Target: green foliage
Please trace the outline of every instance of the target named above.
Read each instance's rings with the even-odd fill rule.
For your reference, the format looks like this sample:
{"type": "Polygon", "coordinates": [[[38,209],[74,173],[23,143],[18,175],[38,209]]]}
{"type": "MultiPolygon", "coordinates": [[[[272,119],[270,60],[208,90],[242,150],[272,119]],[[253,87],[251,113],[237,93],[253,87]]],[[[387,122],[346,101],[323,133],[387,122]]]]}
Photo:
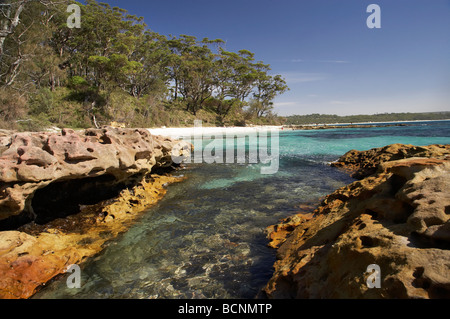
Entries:
{"type": "Polygon", "coordinates": [[[349,116],[327,115],[318,114],[302,115],[297,115],[286,117],[285,125],[295,125],[318,124],[331,124],[354,123],[387,122],[398,121],[418,121],[437,120],[450,119],[450,112],[428,112],[426,113],[387,113],[371,115],[355,115],[349,116]]]}
{"type": "Polygon", "coordinates": [[[0,128],[9,129],[17,129],[17,124],[16,120],[22,118],[26,115],[27,109],[27,102],[25,98],[21,96],[15,91],[9,88],[0,88],[0,128]]]}
{"type": "Polygon", "coordinates": [[[126,10],[90,0],[80,4],[82,19],[81,28],[69,29],[66,24],[68,0],[58,1],[45,0],[25,2],[19,24],[13,32],[7,36],[4,46],[6,54],[0,56],[0,88],[22,92],[25,99],[17,113],[6,107],[3,100],[0,112],[0,126],[12,118],[20,122],[23,129],[35,129],[41,126],[60,126],[85,127],[119,122],[129,126],[191,126],[195,119],[202,119],[206,125],[243,125],[247,122],[276,122],[277,118],[272,113],[272,100],[287,89],[285,81],[278,75],[269,75],[270,67],[255,59],[255,54],[247,50],[241,50],[236,53],[225,51],[222,47],[225,42],[220,39],[199,39],[190,35],[168,38],[148,29],[142,18],[128,14],[126,10]],[[253,104],[252,112],[244,111],[250,102],[250,97],[258,102],[253,104]]]}
{"type": "Polygon", "coordinates": [[[75,90],[82,90],[88,87],[89,84],[88,83],[83,77],[79,76],[74,76],[69,79],[68,87],[75,90]]]}
{"type": "Polygon", "coordinates": [[[35,94],[31,95],[29,101],[29,114],[37,116],[41,114],[50,114],[53,109],[54,105],[53,94],[49,88],[43,88],[38,90],[35,94]]]}

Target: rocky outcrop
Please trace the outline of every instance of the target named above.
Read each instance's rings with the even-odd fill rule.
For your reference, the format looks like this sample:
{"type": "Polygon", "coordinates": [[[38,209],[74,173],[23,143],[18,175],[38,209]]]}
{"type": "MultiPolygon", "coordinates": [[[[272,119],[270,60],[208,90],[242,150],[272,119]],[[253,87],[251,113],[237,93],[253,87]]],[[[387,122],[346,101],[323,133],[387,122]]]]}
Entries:
{"type": "Polygon", "coordinates": [[[8,134],[0,131],[0,186],[0,224],[5,228],[18,223],[22,227],[5,229],[0,234],[0,298],[17,299],[29,298],[42,286],[56,276],[65,273],[68,267],[74,264],[82,264],[86,259],[99,253],[107,242],[126,230],[146,208],[156,203],[166,192],[166,185],[184,180],[164,174],[154,175],[154,169],[173,165],[172,156],[184,157],[192,150],[190,144],[152,135],[145,129],[99,129],[91,129],[78,133],[72,130],[63,130],[60,134],[48,133],[22,133],[8,134]],[[30,216],[34,219],[33,223],[24,223],[30,216]]]}
{"type": "Polygon", "coordinates": [[[420,146],[397,144],[393,144],[380,148],[376,148],[366,151],[351,150],[344,155],[337,161],[331,164],[331,166],[343,169],[348,172],[356,179],[361,179],[377,172],[378,167],[381,163],[391,161],[415,157],[427,158],[444,159],[450,156],[450,145],[432,145],[424,147],[420,146]]]}
{"type": "Polygon", "coordinates": [[[410,146],[394,145],[389,147],[362,152],[351,151],[338,161],[350,163],[350,171],[364,178],[338,190],[326,197],[313,214],[300,214],[268,229],[272,245],[278,248],[274,275],[263,291],[263,295],[272,298],[450,298],[450,195],[448,191],[450,184],[450,162],[445,157],[449,146],[434,146],[418,148],[410,146]],[[380,266],[380,288],[370,288],[367,282],[371,273],[367,273],[368,265],[380,266]],[[398,154],[420,155],[427,156],[398,159],[398,154]]]}
{"type": "Polygon", "coordinates": [[[167,184],[181,181],[183,179],[169,176],[151,175],[131,189],[126,189],[115,199],[84,207],[80,213],[63,218],[54,220],[44,225],[28,224],[14,231],[0,232],[0,272],[2,276],[0,280],[0,299],[22,299],[31,297],[41,287],[53,278],[66,272],[69,267],[74,264],[82,265],[89,257],[93,257],[105,248],[105,244],[127,230],[138,217],[142,215],[145,209],[156,203],[165,195],[167,184]]]}
{"type": "MultiPolygon", "coordinates": [[[[140,178],[158,166],[167,166],[172,164],[171,151],[178,142],[170,139],[151,135],[146,129],[121,129],[108,127],[101,129],[89,129],[81,132],[65,129],[59,134],[42,132],[38,133],[18,133],[10,135],[0,135],[0,220],[23,214],[45,222],[52,218],[52,212],[59,211],[63,214],[69,215],[78,211],[80,205],[92,204],[101,200],[113,197],[131,183],[135,183],[134,176],[140,178]]],[[[180,155],[191,150],[187,145],[177,148],[180,155]]]]}

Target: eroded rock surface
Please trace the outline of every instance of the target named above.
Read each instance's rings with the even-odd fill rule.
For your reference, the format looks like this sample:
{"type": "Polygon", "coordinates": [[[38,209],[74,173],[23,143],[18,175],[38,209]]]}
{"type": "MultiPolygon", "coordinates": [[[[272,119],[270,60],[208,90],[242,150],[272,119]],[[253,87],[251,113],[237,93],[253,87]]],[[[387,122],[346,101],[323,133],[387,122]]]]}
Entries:
{"type": "Polygon", "coordinates": [[[191,150],[190,144],[152,135],[145,129],[125,129],[105,128],[82,131],[64,130],[59,134],[49,133],[14,133],[0,132],[0,224],[8,226],[10,220],[23,215],[34,218],[35,222],[25,224],[20,227],[0,232],[0,298],[15,299],[29,298],[43,285],[56,276],[65,273],[69,266],[82,263],[102,250],[107,242],[126,230],[146,208],[156,203],[166,192],[166,185],[183,180],[166,174],[154,175],[154,169],[173,165],[172,156],[182,157],[188,155],[191,150]]]}
{"type": "MultiPolygon", "coordinates": [[[[59,134],[42,132],[38,133],[17,133],[10,135],[0,134],[0,220],[21,214],[26,214],[36,219],[45,214],[45,209],[55,203],[54,210],[67,209],[72,198],[78,194],[79,198],[72,200],[73,204],[91,204],[103,199],[115,197],[127,184],[134,182],[132,177],[148,173],[156,166],[172,165],[171,151],[178,142],[170,139],[151,135],[146,129],[121,129],[108,127],[101,129],[89,129],[81,132],[65,129],[59,134]],[[60,201],[63,207],[57,207],[55,196],[61,196],[60,201]],[[87,202],[75,203],[82,198],[87,202]],[[44,200],[51,197],[51,202],[44,200]],[[39,191],[45,189],[50,192],[39,191]]],[[[185,144],[186,148],[177,148],[180,153],[191,151],[185,144]]]]}
{"type": "Polygon", "coordinates": [[[450,298],[450,192],[450,161],[446,160],[448,146],[434,146],[419,148],[408,146],[395,145],[390,147],[362,152],[347,153],[345,157],[350,164],[349,171],[359,173],[362,179],[338,190],[326,197],[318,208],[313,212],[313,216],[300,214],[268,229],[273,246],[278,248],[274,275],[263,291],[263,295],[272,298],[450,298]],[[381,272],[381,288],[370,289],[366,283],[370,274],[366,273],[367,267],[373,264],[379,265],[381,272]],[[393,154],[403,154],[429,156],[399,159],[393,154]]]}
{"type": "Polygon", "coordinates": [[[360,179],[376,173],[381,163],[391,161],[415,157],[441,159],[450,158],[450,145],[441,145],[419,146],[399,144],[393,144],[380,148],[376,148],[366,151],[351,150],[344,155],[336,162],[331,164],[331,166],[344,169],[348,172],[356,179],[360,179]]]}
{"type": "Polygon", "coordinates": [[[94,256],[103,250],[107,242],[128,229],[132,224],[147,208],[156,203],[165,195],[167,184],[181,181],[182,178],[167,176],[152,175],[143,180],[140,184],[130,189],[125,190],[115,199],[84,207],[80,213],[63,218],[54,220],[44,225],[28,224],[15,231],[0,232],[0,271],[2,275],[0,279],[0,299],[22,299],[31,297],[40,287],[56,276],[66,273],[68,267],[74,264],[80,265],[88,258],[94,256]]]}

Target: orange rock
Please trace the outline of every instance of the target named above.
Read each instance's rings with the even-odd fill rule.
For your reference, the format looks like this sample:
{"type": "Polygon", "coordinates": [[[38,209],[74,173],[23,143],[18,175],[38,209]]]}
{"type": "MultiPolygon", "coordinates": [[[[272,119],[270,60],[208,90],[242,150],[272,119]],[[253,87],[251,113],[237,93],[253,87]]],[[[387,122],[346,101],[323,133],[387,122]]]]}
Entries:
{"type": "Polygon", "coordinates": [[[183,180],[175,177],[154,175],[145,179],[130,191],[125,189],[120,196],[114,200],[85,207],[81,213],[62,219],[55,220],[43,226],[35,225],[26,225],[17,231],[7,232],[0,232],[0,271],[2,275],[0,281],[0,298],[7,299],[24,299],[29,298],[43,285],[56,276],[65,273],[67,267],[73,264],[80,264],[99,253],[104,247],[105,243],[128,229],[132,223],[145,209],[158,202],[166,193],[166,185],[183,180]]]}
{"type": "Polygon", "coordinates": [[[270,241],[268,246],[272,248],[279,248],[281,244],[285,242],[288,236],[300,225],[306,221],[310,220],[314,217],[314,213],[305,214],[302,213],[295,215],[282,220],[278,225],[271,226],[266,229],[267,237],[270,241]]]}
{"type": "Polygon", "coordinates": [[[331,164],[331,166],[339,168],[350,173],[355,179],[362,179],[377,172],[380,163],[415,157],[442,159],[447,159],[450,155],[450,145],[441,145],[419,146],[395,144],[380,148],[376,148],[366,151],[351,150],[340,158],[337,162],[331,164]]]}
{"type": "MultiPolygon", "coordinates": [[[[281,232],[281,239],[275,236],[275,245],[282,243],[277,252],[277,260],[273,276],[261,293],[267,298],[450,298],[450,222],[449,210],[450,204],[450,162],[443,158],[410,158],[393,161],[379,162],[375,173],[340,189],[326,197],[314,212],[314,218],[291,224],[289,219],[285,220],[286,226],[278,225],[271,228],[275,231],[289,227],[289,234],[284,238],[285,233],[281,232]],[[370,289],[367,284],[367,267],[373,264],[379,265],[381,272],[381,288],[370,289]]],[[[414,155],[427,153],[429,148],[402,147],[396,145],[384,148],[388,155],[381,155],[377,158],[392,158],[392,154],[414,155]]],[[[433,146],[434,151],[447,153],[449,146],[433,146]]],[[[368,154],[359,154],[365,162],[368,154]]],[[[358,165],[357,160],[352,165],[358,165]]]]}
{"type": "Polygon", "coordinates": [[[61,194],[70,194],[59,201],[61,205],[55,210],[41,204],[43,215],[56,212],[69,206],[69,201],[81,196],[95,194],[106,188],[115,190],[106,194],[105,198],[112,198],[122,189],[118,196],[96,204],[80,206],[78,201],[70,204],[75,208],[74,214],[62,218],[54,219],[42,226],[35,224],[26,225],[13,232],[0,232],[0,298],[30,298],[38,288],[56,276],[65,272],[69,265],[82,263],[88,258],[100,252],[104,247],[105,243],[128,229],[137,216],[164,196],[166,192],[166,185],[183,179],[169,176],[150,175],[153,168],[169,167],[173,165],[172,156],[183,157],[189,153],[192,145],[163,137],[153,136],[146,129],[122,129],[109,127],[101,129],[90,129],[80,132],[65,128],[59,133],[0,133],[0,221],[20,214],[26,214],[38,216],[36,212],[38,192],[56,185],[48,194],[40,195],[43,199],[49,198],[53,201],[61,194]],[[83,183],[69,184],[79,179],[83,183]],[[92,184],[92,189],[86,186],[92,184]]]}

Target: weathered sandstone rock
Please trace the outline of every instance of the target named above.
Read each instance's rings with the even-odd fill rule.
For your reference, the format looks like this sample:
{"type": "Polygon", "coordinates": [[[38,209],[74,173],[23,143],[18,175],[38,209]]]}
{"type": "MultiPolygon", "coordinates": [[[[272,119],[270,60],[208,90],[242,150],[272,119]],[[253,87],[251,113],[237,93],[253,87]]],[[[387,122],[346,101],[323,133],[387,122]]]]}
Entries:
{"type": "Polygon", "coordinates": [[[157,202],[166,192],[166,186],[184,179],[170,176],[153,174],[154,169],[173,165],[172,156],[185,157],[192,149],[190,144],[152,135],[145,129],[125,129],[105,128],[101,129],[89,129],[82,132],[63,130],[60,134],[48,133],[14,133],[0,132],[0,225],[10,226],[10,220],[25,215],[34,215],[36,223],[28,223],[17,229],[0,232],[0,298],[17,299],[29,298],[43,285],[56,276],[64,273],[71,264],[82,264],[86,259],[99,253],[107,242],[126,230],[144,210],[157,202]]]}
{"type": "Polygon", "coordinates": [[[384,162],[397,160],[414,157],[434,158],[439,159],[450,158],[450,145],[441,145],[419,146],[395,144],[380,148],[376,148],[366,151],[351,150],[344,155],[336,162],[331,164],[334,167],[342,168],[350,173],[355,179],[361,179],[370,175],[375,174],[380,164],[384,162]]]}
{"type": "MultiPolygon", "coordinates": [[[[75,207],[79,204],[90,204],[117,194],[133,177],[149,173],[154,167],[171,165],[171,151],[178,142],[170,139],[151,135],[146,129],[121,129],[108,127],[101,129],[89,129],[79,133],[65,128],[60,134],[50,133],[18,133],[0,136],[0,220],[23,213],[40,218],[52,204],[57,208],[56,199],[45,200],[45,197],[61,196],[60,201],[66,209],[74,194],[79,196],[72,200],[75,207]],[[87,202],[75,203],[79,199],[87,202]]],[[[180,156],[191,149],[186,145],[177,149],[180,156]]]]}
{"type": "Polygon", "coordinates": [[[178,182],[184,179],[168,176],[152,175],[143,180],[140,184],[131,189],[124,190],[116,199],[84,207],[80,213],[63,218],[54,220],[44,225],[30,224],[24,226],[15,231],[0,232],[0,299],[22,299],[31,297],[41,287],[54,277],[65,273],[68,267],[74,264],[80,265],[88,258],[94,256],[103,250],[107,242],[128,229],[133,222],[143,213],[145,209],[158,202],[166,192],[166,186],[171,183],[178,182]]]}
{"type": "Polygon", "coordinates": [[[326,197],[312,216],[302,214],[287,220],[289,228],[280,224],[269,228],[269,238],[274,240],[271,245],[278,247],[274,275],[263,291],[263,295],[272,298],[450,298],[450,192],[450,162],[444,159],[448,146],[421,148],[419,154],[433,156],[433,149],[437,149],[436,158],[411,158],[389,161],[396,154],[404,153],[416,155],[409,146],[396,145],[378,150],[377,155],[373,150],[355,154],[364,165],[346,155],[353,168],[363,169],[365,175],[376,167],[375,173],[338,190],[326,197]],[[367,267],[373,264],[380,265],[381,288],[369,289],[367,267]],[[377,165],[371,165],[369,158],[373,158],[377,165]],[[381,154],[387,150],[388,155],[381,154]],[[282,230],[278,236],[277,229],[282,230]]]}

